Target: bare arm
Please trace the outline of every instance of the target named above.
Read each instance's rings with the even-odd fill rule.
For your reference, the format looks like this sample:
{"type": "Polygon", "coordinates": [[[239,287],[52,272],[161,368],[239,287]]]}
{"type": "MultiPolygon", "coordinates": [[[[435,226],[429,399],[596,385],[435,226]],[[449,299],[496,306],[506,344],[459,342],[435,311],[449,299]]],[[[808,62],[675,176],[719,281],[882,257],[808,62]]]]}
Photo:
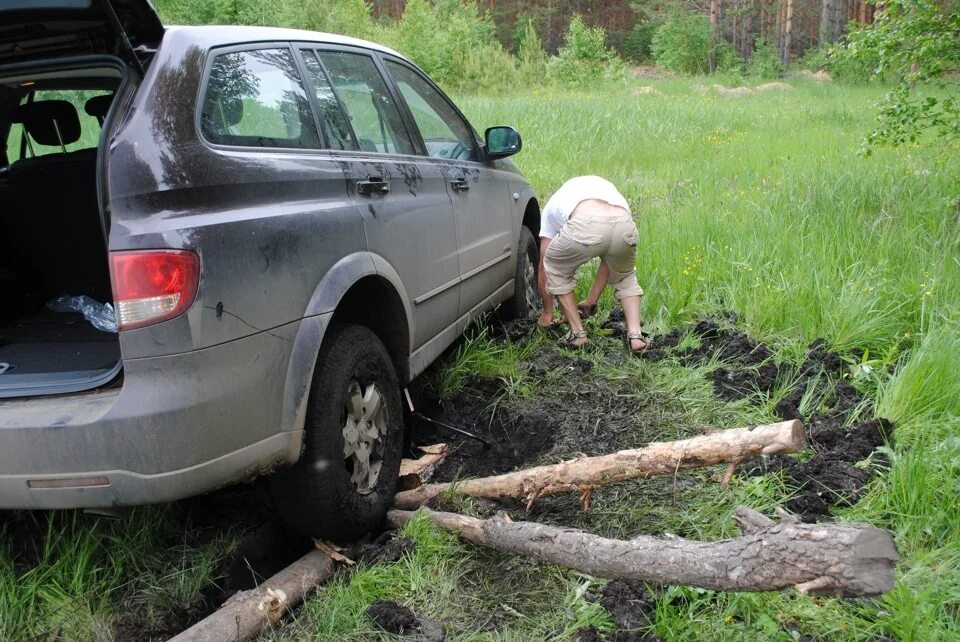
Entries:
{"type": "Polygon", "coordinates": [[[609,279],[609,269],[606,263],[601,260],[600,265],[593,283],[587,297],[581,304],[596,305],[609,279]]]}

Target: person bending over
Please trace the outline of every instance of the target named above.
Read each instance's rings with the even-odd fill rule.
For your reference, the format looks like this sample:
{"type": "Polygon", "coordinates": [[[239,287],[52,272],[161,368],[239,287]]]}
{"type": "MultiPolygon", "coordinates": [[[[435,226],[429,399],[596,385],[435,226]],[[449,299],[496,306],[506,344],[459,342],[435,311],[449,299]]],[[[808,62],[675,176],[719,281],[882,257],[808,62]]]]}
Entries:
{"type": "Polygon", "coordinates": [[[624,310],[628,330],[627,341],[631,352],[640,352],[648,346],[642,332],[641,311],[642,291],[636,277],[636,247],[639,235],[626,200],[611,182],[598,176],[582,176],[567,180],[548,201],[541,212],[540,236],[541,240],[539,285],[545,309],[538,322],[542,328],[552,324],[553,297],[556,296],[570,328],[563,340],[567,345],[579,347],[589,342],[574,295],[575,275],[579,266],[595,257],[600,257],[601,265],[590,294],[582,307],[594,297],[594,303],[608,280],[624,310]]]}

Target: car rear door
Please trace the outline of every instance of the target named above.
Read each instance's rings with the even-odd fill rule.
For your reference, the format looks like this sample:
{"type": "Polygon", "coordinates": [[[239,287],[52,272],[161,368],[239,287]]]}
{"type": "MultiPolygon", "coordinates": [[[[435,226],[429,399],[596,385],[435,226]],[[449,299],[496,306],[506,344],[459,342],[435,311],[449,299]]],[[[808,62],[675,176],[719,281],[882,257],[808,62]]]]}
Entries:
{"type": "Polygon", "coordinates": [[[138,54],[145,56],[162,40],[164,30],[156,12],[148,0],[4,0],[0,6],[0,65],[38,59],[87,54],[119,54],[135,67],[139,67],[142,61],[138,54]]]}
{"type": "Polygon", "coordinates": [[[342,115],[329,133],[331,150],[346,176],[348,190],[363,218],[368,249],[384,258],[397,272],[407,292],[414,325],[413,350],[455,322],[458,315],[460,273],[457,252],[457,238],[451,201],[446,189],[446,177],[438,166],[417,153],[417,148],[397,105],[397,98],[383,76],[380,64],[372,53],[364,49],[324,44],[301,48],[304,65],[315,89],[320,111],[342,115]]]}
{"type": "Polygon", "coordinates": [[[516,243],[509,192],[509,184],[496,168],[483,162],[483,152],[471,126],[448,98],[422,73],[404,60],[384,55],[383,60],[412,120],[415,124],[425,152],[442,170],[453,204],[459,255],[460,291],[459,314],[466,314],[488,299],[497,289],[512,281],[515,270],[516,243]]]}

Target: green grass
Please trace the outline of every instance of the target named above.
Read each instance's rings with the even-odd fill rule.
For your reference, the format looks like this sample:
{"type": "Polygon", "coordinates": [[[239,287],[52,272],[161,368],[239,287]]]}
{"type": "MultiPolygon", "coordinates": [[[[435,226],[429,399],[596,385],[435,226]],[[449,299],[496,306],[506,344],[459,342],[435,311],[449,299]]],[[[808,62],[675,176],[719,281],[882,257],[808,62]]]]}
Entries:
{"type": "MultiPolygon", "coordinates": [[[[904,641],[960,638],[960,566],[957,554],[960,483],[960,225],[957,208],[960,147],[927,140],[906,149],[880,149],[870,158],[856,154],[872,124],[873,105],[884,89],[796,83],[793,90],[727,97],[700,89],[701,80],[656,82],[658,94],[632,95],[625,86],[572,94],[553,89],[506,97],[462,97],[458,102],[478,128],[511,123],[523,132],[525,147],[516,160],[543,200],[569,176],[600,173],[620,186],[635,210],[643,239],[638,264],[647,324],[660,331],[701,315],[734,309],[749,332],[777,348],[779,358],[791,362],[812,339],[824,337],[833,349],[868,351],[852,371],[857,385],[872,397],[864,413],[890,417],[898,424],[888,467],[857,505],[840,511],[840,519],[869,521],[894,531],[903,556],[896,590],[878,602],[816,599],[793,595],[723,595],[691,589],[673,588],[659,601],[655,631],[668,640],[723,639],[794,639],[791,630],[820,639],[870,639],[886,633],[904,641]]],[[[593,528],[639,531],[641,519],[659,515],[661,528],[704,538],[729,534],[729,509],[739,500],[767,508],[786,491],[773,480],[739,480],[728,499],[709,489],[682,496],[683,511],[637,504],[637,493],[611,491],[607,505],[598,500],[593,528]]],[[[690,418],[750,418],[751,407],[712,405],[694,379],[701,373],[614,363],[608,376],[632,377],[685,403],[690,418]]],[[[451,362],[458,381],[471,370],[487,375],[516,370],[516,361],[476,347],[451,362]]],[[[591,273],[587,269],[579,287],[586,288],[591,273]]]]}
{"type": "Polygon", "coordinates": [[[189,529],[179,532],[171,507],[147,507],[115,520],[100,519],[74,511],[19,513],[0,525],[0,640],[71,640],[112,639],[115,626],[133,618],[141,624],[157,623],[174,613],[178,618],[196,611],[204,590],[214,587],[217,563],[236,545],[234,534],[227,531],[205,541],[189,529]]]}

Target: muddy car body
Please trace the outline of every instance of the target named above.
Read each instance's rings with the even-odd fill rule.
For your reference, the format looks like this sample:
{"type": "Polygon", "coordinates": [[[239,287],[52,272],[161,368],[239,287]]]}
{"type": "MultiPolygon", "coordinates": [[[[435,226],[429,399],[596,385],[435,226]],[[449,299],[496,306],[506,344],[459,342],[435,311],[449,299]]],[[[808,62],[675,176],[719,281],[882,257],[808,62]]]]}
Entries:
{"type": "Polygon", "coordinates": [[[519,150],[519,136],[508,128],[493,128],[483,139],[427,77],[402,56],[372,43],[312,32],[256,27],[162,27],[145,0],[71,1],[52,11],[4,9],[6,26],[0,32],[0,134],[6,143],[0,187],[5,253],[0,361],[9,364],[0,378],[0,508],[110,507],[174,500],[272,471],[274,495],[296,527],[312,533],[349,534],[372,523],[390,496],[403,425],[399,389],[447,348],[476,316],[502,304],[516,315],[532,305],[538,211],[530,186],[505,157],[519,150]],[[115,304],[120,327],[115,335],[94,330],[78,314],[52,313],[43,303],[59,295],[80,295],[115,304]],[[102,125],[90,149],[74,149],[83,142],[67,106],[73,91],[107,95],[88,99],[81,129],[102,125]]]}

